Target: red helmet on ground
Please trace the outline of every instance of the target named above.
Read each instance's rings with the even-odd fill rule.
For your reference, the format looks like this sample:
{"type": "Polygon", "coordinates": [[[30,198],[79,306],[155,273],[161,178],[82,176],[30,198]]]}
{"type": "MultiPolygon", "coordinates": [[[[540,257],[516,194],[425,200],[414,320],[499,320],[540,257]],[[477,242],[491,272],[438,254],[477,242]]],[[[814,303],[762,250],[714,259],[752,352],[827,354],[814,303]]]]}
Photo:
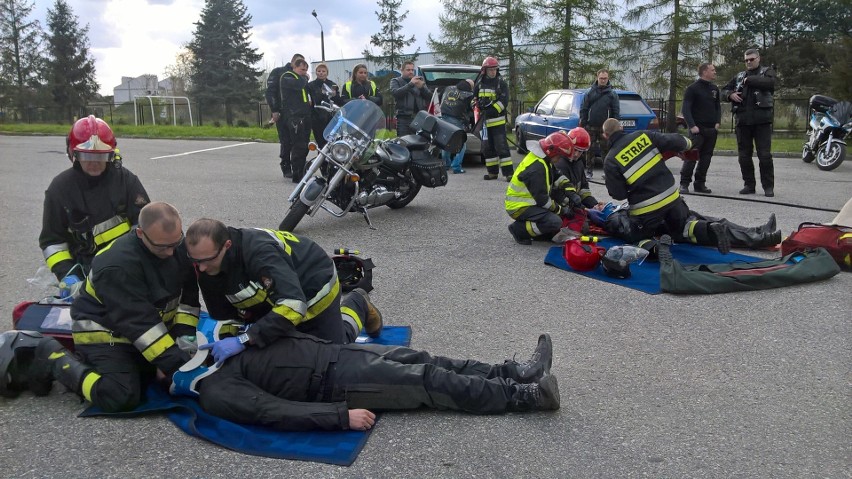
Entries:
{"type": "Polygon", "coordinates": [[[482,64],[482,68],[483,70],[487,68],[495,67],[499,67],[499,63],[497,59],[491,56],[487,56],[483,61],[482,64]]]}
{"type": "Polygon", "coordinates": [[[67,137],[67,148],[69,159],[80,161],[109,161],[113,159],[117,143],[113,132],[107,123],[93,115],[79,119],[73,126],[67,137]]]}
{"type": "Polygon", "coordinates": [[[592,271],[600,262],[602,256],[607,252],[605,248],[598,246],[594,243],[584,242],[578,238],[566,241],[563,250],[563,255],[566,261],[571,268],[577,271],[592,271]]]}
{"type": "Polygon", "coordinates": [[[570,138],[565,132],[561,130],[551,134],[539,141],[539,145],[547,157],[551,158],[557,156],[561,156],[570,159],[573,153],[574,145],[570,138]]]}
{"type": "Polygon", "coordinates": [[[567,135],[572,141],[575,150],[582,152],[588,151],[591,142],[589,133],[584,128],[580,127],[576,127],[568,132],[567,135]]]}

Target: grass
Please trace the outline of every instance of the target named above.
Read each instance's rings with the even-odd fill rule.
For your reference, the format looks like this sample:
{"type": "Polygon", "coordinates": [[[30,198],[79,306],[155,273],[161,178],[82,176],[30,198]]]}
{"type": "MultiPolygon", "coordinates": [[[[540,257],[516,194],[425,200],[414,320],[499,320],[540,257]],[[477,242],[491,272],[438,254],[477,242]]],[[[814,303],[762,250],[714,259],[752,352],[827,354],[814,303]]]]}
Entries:
{"type": "MultiPolygon", "coordinates": [[[[217,139],[237,141],[249,141],[278,142],[276,128],[213,126],[195,126],[145,125],[139,126],[118,124],[113,126],[114,133],[120,138],[203,139],[217,139]]],[[[68,134],[69,126],[57,124],[22,124],[2,123],[0,127],[0,134],[17,135],[49,135],[64,136],[68,134]]],[[[772,142],[772,151],[776,153],[800,153],[804,139],[804,134],[776,132],[772,142]]],[[[731,133],[721,133],[717,141],[716,150],[736,151],[736,140],[731,133]]],[[[392,138],[396,133],[389,130],[379,130],[378,138],[392,138]]],[[[514,141],[514,135],[510,134],[510,138],[514,141]]]]}

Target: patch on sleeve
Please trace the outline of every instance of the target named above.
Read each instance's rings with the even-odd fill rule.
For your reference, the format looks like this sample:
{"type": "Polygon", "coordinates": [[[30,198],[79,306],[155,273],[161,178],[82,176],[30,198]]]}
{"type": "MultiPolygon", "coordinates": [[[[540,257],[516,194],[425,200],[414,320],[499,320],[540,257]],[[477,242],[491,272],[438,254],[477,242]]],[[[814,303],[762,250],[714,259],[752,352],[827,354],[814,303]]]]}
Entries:
{"type": "Polygon", "coordinates": [[[135,205],[140,207],[144,206],[149,203],[148,202],[148,201],[142,194],[138,194],[136,198],[135,199],[135,205]]]}

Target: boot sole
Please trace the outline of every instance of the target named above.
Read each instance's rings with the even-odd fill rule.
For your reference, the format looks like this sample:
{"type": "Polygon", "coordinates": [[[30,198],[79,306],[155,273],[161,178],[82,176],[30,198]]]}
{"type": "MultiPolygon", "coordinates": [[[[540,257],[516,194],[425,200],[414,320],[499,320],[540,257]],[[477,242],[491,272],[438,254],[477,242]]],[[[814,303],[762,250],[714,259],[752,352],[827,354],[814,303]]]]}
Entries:
{"type": "Polygon", "coordinates": [[[561,401],[557,378],[552,375],[545,375],[538,384],[542,399],[542,403],[540,406],[540,410],[556,410],[560,409],[561,401]]]}

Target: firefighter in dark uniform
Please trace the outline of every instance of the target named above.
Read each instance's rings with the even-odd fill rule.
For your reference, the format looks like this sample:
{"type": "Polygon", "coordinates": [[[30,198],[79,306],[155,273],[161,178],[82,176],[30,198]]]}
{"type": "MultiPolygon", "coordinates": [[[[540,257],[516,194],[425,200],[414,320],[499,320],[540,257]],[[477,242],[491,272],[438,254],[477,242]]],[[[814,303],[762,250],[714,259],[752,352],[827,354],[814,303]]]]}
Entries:
{"type": "Polygon", "coordinates": [[[54,379],[107,412],[127,411],[139,406],[146,386],[155,379],[158,369],[169,378],[192,356],[180,348],[178,343],[189,344],[194,340],[199,311],[198,291],[193,272],[185,253],[174,253],[184,239],[178,211],[166,203],[153,202],[142,209],[136,234],[125,235],[113,242],[95,257],[83,290],[71,306],[72,333],[78,358],[51,338],[37,347],[29,387],[38,395],[47,395],[54,379]]]}
{"type": "Polygon", "coordinates": [[[304,175],[311,130],[311,113],[312,107],[311,98],[308,90],[307,63],[304,59],[297,59],[293,65],[293,70],[285,72],[280,78],[281,90],[281,116],[279,121],[285,124],[284,139],[282,146],[282,155],[289,158],[292,171],[292,182],[298,183],[304,175]]]}
{"type": "Polygon", "coordinates": [[[175,376],[190,388],[180,389],[172,385],[172,393],[197,396],[202,407],[211,414],[239,423],[261,425],[282,430],[368,430],[374,425],[376,415],[370,410],[405,410],[423,407],[457,410],[478,414],[497,414],[509,411],[557,410],[560,405],[557,379],[550,372],[552,361],[552,345],[549,335],[542,334],[530,360],[520,363],[510,360],[494,365],[471,360],[460,360],[441,357],[403,347],[372,344],[335,345],[309,335],[292,330],[265,348],[249,347],[244,353],[210,366],[206,343],[199,347],[199,355],[208,355],[192,361],[207,361],[207,365],[175,376]],[[201,378],[199,383],[193,388],[191,378],[201,378]]]}
{"type": "Polygon", "coordinates": [[[265,94],[265,99],[271,110],[271,121],[275,123],[280,145],[279,151],[280,167],[284,178],[292,177],[292,170],[290,162],[290,156],[284,154],[284,144],[287,130],[284,122],[280,121],[281,113],[281,87],[280,83],[281,77],[285,72],[292,71],[292,64],[299,59],[305,59],[302,55],[297,53],[293,55],[292,59],[285,66],[276,68],[272,70],[267,78],[267,86],[265,94]]]}
{"type": "Polygon", "coordinates": [[[73,166],[55,177],[45,192],[42,229],[39,242],[47,265],[57,278],[69,284],[78,282],[87,274],[94,254],[120,236],[128,232],[138,219],[139,212],[150,200],[139,179],[131,172],[122,166],[116,147],[117,143],[112,131],[106,122],[93,116],[77,120],[67,138],[67,154],[73,166]]]}
{"type": "Polygon", "coordinates": [[[364,290],[356,288],[341,301],[340,286],[333,261],[321,247],[306,237],[298,237],[289,232],[250,228],[240,229],[228,227],[216,220],[204,218],[194,222],[187,231],[187,250],[199,273],[198,283],[211,318],[250,324],[244,341],[263,348],[293,329],[339,344],[353,342],[362,330],[375,338],[381,333],[382,319],[378,309],[373,306],[364,290]]]}
{"type": "Polygon", "coordinates": [[[583,127],[577,127],[567,132],[568,137],[572,140],[574,151],[579,154],[569,157],[560,157],[554,165],[558,176],[553,186],[562,189],[565,197],[571,208],[601,208],[602,204],[592,195],[588,180],[585,174],[584,163],[578,160],[591,147],[591,139],[589,134],[583,127]]]}
{"type": "Polygon", "coordinates": [[[608,219],[606,229],[629,242],[650,238],[657,234],[667,233],[677,240],[706,245],[715,245],[721,253],[726,254],[731,249],[727,228],[723,223],[705,221],[691,217],[689,209],[679,192],[679,185],[663,159],[661,151],[684,151],[693,147],[690,140],[676,133],[667,134],[642,130],[626,134],[618,120],[610,118],[603,123],[603,133],[609,142],[610,149],[604,163],[605,183],[610,196],[616,200],[628,200],[629,208],[627,212],[621,211],[612,214],[608,219]]]}
{"type": "Polygon", "coordinates": [[[507,229],[518,244],[530,245],[532,239],[549,241],[559,230],[562,225],[561,215],[571,213],[571,208],[564,189],[554,187],[557,174],[552,165],[562,158],[574,160],[583,152],[575,148],[572,140],[563,130],[549,135],[540,141],[528,141],[526,145],[529,152],[516,169],[507,189],[505,200],[505,211],[515,220],[507,229]]]}
{"type": "Polygon", "coordinates": [[[341,94],[343,104],[355,99],[365,99],[374,103],[378,106],[382,106],[383,102],[383,98],[374,81],[368,79],[368,71],[365,64],[356,64],[353,69],[352,75],[351,79],[344,84],[341,94]]]}
{"type": "MultiPolygon", "coordinates": [[[[324,102],[341,105],[342,103],[339,93],[339,88],[337,84],[328,79],[328,68],[326,64],[320,63],[314,68],[317,78],[308,83],[308,88],[312,99],[313,105],[320,105],[324,102]]],[[[333,114],[318,108],[312,108],[311,122],[314,139],[320,149],[327,143],[323,136],[323,132],[331,119],[333,114]]]]}
{"type": "Polygon", "coordinates": [[[485,180],[498,179],[498,173],[502,173],[507,182],[511,180],[513,173],[513,165],[507,141],[506,134],[508,95],[508,86],[499,73],[499,64],[496,58],[488,56],[484,59],[481,70],[474,87],[474,93],[480,113],[484,118],[483,128],[486,128],[487,139],[483,139],[482,146],[487,172],[484,176],[485,180]]]}

